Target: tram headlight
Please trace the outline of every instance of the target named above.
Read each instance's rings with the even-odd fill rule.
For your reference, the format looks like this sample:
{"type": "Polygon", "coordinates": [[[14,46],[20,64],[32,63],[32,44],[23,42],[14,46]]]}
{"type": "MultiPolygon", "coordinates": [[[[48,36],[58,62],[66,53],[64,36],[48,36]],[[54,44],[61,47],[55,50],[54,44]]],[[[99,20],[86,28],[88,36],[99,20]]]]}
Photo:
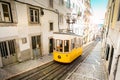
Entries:
{"type": "Polygon", "coordinates": [[[61,59],[61,57],[62,56],[58,55],[58,59],[61,59]]]}

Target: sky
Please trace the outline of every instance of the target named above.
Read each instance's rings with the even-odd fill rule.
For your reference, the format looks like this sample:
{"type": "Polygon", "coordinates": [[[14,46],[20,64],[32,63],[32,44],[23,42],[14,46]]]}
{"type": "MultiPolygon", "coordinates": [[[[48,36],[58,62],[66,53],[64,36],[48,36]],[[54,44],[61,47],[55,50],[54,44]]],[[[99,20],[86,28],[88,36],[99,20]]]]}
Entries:
{"type": "Polygon", "coordinates": [[[93,18],[92,19],[94,23],[101,24],[103,23],[103,21],[106,9],[107,9],[108,0],[91,0],[91,5],[93,13],[93,18]]]}

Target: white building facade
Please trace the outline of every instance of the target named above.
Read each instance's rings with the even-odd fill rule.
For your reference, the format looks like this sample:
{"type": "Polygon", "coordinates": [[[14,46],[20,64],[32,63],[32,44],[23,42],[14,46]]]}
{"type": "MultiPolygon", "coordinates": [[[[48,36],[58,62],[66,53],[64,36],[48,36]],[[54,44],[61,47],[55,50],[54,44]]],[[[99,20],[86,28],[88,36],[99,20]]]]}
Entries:
{"type": "Polygon", "coordinates": [[[65,22],[65,15],[70,12],[69,7],[70,6],[66,7],[66,4],[69,4],[69,0],[68,1],[60,0],[19,0],[1,0],[0,3],[0,67],[11,64],[11,63],[20,62],[31,59],[33,59],[37,56],[38,58],[50,53],[52,53],[53,47],[53,32],[58,32],[61,26],[63,26],[62,27],[67,25],[65,22]]]}
{"type": "Polygon", "coordinates": [[[85,19],[87,18],[85,13],[86,8],[85,5],[86,0],[0,0],[0,67],[1,67],[17,62],[21,62],[27,60],[33,59],[35,58],[39,58],[48,54],[51,54],[53,51],[54,45],[53,32],[57,32],[67,30],[73,30],[71,31],[77,34],[82,35],[83,35],[84,31],[85,19]],[[70,14],[71,19],[74,23],[67,24],[69,23],[68,19],[67,19],[70,14]]]}
{"type": "Polygon", "coordinates": [[[103,48],[105,55],[104,53],[105,57],[105,62],[108,73],[108,79],[111,80],[118,80],[120,79],[119,75],[120,77],[120,25],[119,27],[120,23],[120,0],[109,0],[108,7],[107,5],[107,10],[105,18],[106,19],[104,25],[103,41],[103,48]]]}

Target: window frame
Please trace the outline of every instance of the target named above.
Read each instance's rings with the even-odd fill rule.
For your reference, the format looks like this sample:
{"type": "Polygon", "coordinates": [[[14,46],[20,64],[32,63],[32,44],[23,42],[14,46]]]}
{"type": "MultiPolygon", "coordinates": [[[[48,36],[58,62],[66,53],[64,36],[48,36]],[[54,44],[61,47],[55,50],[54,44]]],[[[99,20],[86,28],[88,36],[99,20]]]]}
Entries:
{"type": "Polygon", "coordinates": [[[54,24],[55,23],[51,22],[49,24],[49,30],[52,31],[54,30],[54,24]],[[52,30],[51,27],[51,23],[52,25],[52,30]]]}
{"type": "Polygon", "coordinates": [[[71,7],[71,4],[70,0],[66,0],[66,7],[69,8],[71,7]]]}
{"type": "Polygon", "coordinates": [[[32,24],[39,24],[40,23],[39,12],[40,11],[39,8],[29,7],[29,22],[32,24]],[[31,15],[31,10],[34,12],[32,14],[34,15],[31,15]],[[31,16],[33,16],[33,21],[31,20],[31,16]],[[37,10],[37,15],[35,15],[35,13],[37,10]],[[36,20],[37,18],[37,22],[36,20]]]}
{"type": "Polygon", "coordinates": [[[63,48],[64,44],[63,46],[63,40],[59,39],[54,40],[56,41],[55,45],[56,43],[55,47],[56,51],[63,52],[63,48]]]}
{"type": "Polygon", "coordinates": [[[0,1],[0,5],[1,11],[0,10],[1,19],[0,23],[13,23],[12,14],[11,8],[11,4],[8,2],[0,1]],[[8,11],[8,15],[9,21],[6,21],[5,18],[3,9],[3,5],[2,7],[3,3],[5,5],[7,5],[8,11]]]}
{"type": "Polygon", "coordinates": [[[36,36],[31,36],[32,45],[32,49],[41,48],[41,35],[34,35],[36,36]]]}
{"type": "Polygon", "coordinates": [[[63,5],[62,6],[64,5],[64,0],[59,0],[59,5],[63,5]]]}
{"type": "Polygon", "coordinates": [[[17,53],[16,46],[16,40],[14,39],[10,39],[12,40],[1,41],[0,44],[0,51],[1,53],[0,54],[3,59],[3,57],[6,58],[9,56],[13,55],[13,56],[17,53]]]}
{"type": "Polygon", "coordinates": [[[75,42],[74,38],[72,39],[71,40],[71,50],[75,48],[75,42]]]}
{"type": "Polygon", "coordinates": [[[64,46],[63,44],[64,50],[64,52],[69,52],[70,50],[70,40],[64,40],[64,46]],[[67,44],[68,42],[68,46],[67,44]],[[66,49],[66,47],[67,47],[67,48],[66,49]]]}

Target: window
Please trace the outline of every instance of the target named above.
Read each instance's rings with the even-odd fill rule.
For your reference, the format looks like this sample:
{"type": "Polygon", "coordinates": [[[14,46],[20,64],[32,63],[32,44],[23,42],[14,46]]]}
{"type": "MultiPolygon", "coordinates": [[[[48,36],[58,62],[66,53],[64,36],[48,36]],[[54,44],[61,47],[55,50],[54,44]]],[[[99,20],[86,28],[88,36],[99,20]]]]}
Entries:
{"type": "Polygon", "coordinates": [[[57,51],[61,51],[62,53],[63,49],[63,40],[56,40],[56,49],[57,51]]]}
{"type": "Polygon", "coordinates": [[[71,50],[75,48],[75,42],[73,38],[71,41],[71,50]]]}
{"type": "Polygon", "coordinates": [[[7,57],[8,55],[7,45],[5,41],[4,42],[0,42],[0,47],[1,57],[7,57]]]}
{"type": "Polygon", "coordinates": [[[10,4],[8,3],[0,2],[0,22],[12,22],[11,15],[10,4]]]}
{"type": "Polygon", "coordinates": [[[64,5],[64,0],[59,0],[59,4],[61,5],[64,5]]]}
{"type": "Polygon", "coordinates": [[[30,8],[30,22],[33,23],[39,23],[39,10],[38,9],[30,8]]]}
{"type": "Polygon", "coordinates": [[[16,53],[15,48],[15,40],[9,40],[8,43],[8,47],[10,55],[14,55],[16,53]]]}
{"type": "Polygon", "coordinates": [[[67,0],[66,3],[66,7],[69,8],[70,8],[71,5],[70,0],[67,0]]]}
{"type": "Polygon", "coordinates": [[[37,36],[33,36],[31,37],[32,41],[32,49],[40,48],[41,46],[41,36],[39,35],[37,36]]]}
{"type": "Polygon", "coordinates": [[[79,46],[81,47],[83,44],[82,39],[79,38],[79,46]]]}
{"type": "Polygon", "coordinates": [[[7,58],[8,55],[14,55],[16,53],[15,46],[15,39],[12,40],[0,42],[0,47],[1,57],[3,57],[7,58]]]}
{"type": "Polygon", "coordinates": [[[49,0],[49,5],[52,9],[53,7],[53,0],[49,0]]]}
{"type": "Polygon", "coordinates": [[[49,25],[50,27],[50,31],[53,31],[53,25],[52,21],[49,25]]]}
{"type": "Polygon", "coordinates": [[[64,52],[69,52],[69,40],[65,40],[64,43],[64,52]]]}
{"type": "Polygon", "coordinates": [[[74,48],[77,47],[77,38],[74,38],[74,45],[75,43],[74,48]]]}

